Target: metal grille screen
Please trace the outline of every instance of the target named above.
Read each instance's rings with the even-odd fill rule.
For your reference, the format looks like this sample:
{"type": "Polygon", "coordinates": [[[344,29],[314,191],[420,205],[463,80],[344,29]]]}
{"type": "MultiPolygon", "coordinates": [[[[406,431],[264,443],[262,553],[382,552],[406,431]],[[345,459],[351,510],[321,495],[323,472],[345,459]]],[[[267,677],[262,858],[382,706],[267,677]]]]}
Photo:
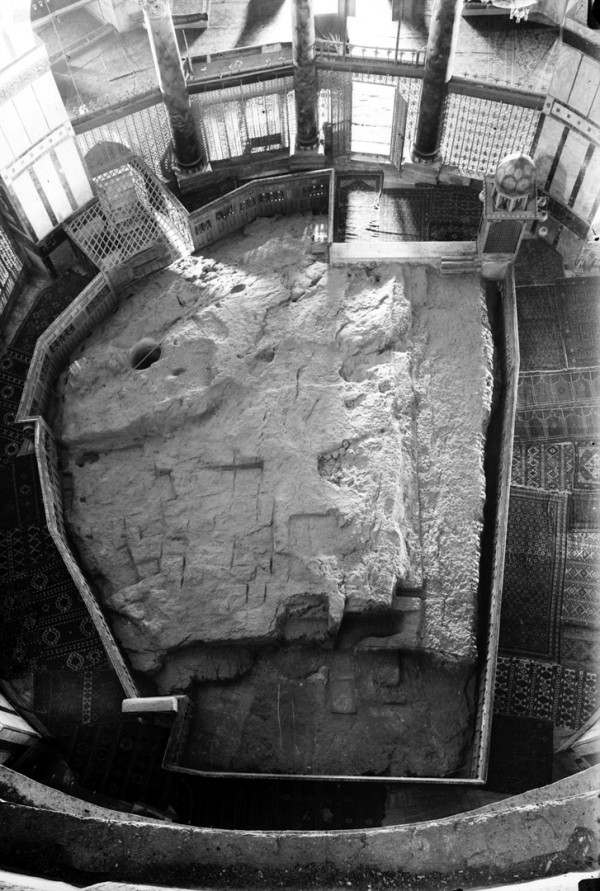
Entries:
{"type": "Polygon", "coordinates": [[[293,106],[293,78],[285,77],[266,82],[242,85],[204,94],[194,94],[190,96],[192,111],[197,131],[201,133],[210,161],[223,160],[266,151],[289,148],[295,137],[293,106]]]}
{"type": "Polygon", "coordinates": [[[465,173],[479,175],[493,173],[501,159],[515,151],[530,153],[541,111],[491,100],[450,93],[447,100],[443,134],[441,142],[441,149],[445,164],[458,168],[465,173]]]}
{"type": "Polygon", "coordinates": [[[115,146],[121,145],[143,159],[149,167],[156,175],[170,178],[172,173],[172,156],[171,137],[167,113],[161,100],[157,104],[126,114],[110,122],[81,132],[74,121],[74,127],[82,154],[86,157],[93,150],[92,163],[88,165],[93,176],[95,169],[113,160],[115,153],[115,146]]]}

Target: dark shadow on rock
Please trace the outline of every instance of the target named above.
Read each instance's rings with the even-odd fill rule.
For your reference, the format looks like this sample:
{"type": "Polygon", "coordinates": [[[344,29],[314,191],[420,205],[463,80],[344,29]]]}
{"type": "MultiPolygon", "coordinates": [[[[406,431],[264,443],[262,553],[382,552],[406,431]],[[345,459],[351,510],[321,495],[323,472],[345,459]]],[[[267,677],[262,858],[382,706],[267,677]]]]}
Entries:
{"type": "Polygon", "coordinates": [[[244,26],[235,47],[252,46],[261,29],[275,18],[286,0],[249,0],[246,12],[246,16],[244,26]]]}

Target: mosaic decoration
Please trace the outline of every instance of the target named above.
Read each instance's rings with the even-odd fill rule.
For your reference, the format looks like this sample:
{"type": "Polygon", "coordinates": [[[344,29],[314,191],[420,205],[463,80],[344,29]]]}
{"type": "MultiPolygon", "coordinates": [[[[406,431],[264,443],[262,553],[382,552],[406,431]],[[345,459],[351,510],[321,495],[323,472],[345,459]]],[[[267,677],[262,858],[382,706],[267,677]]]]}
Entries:
{"type": "Polygon", "coordinates": [[[566,354],[559,326],[555,291],[552,285],[517,286],[517,312],[518,322],[521,372],[532,370],[561,369],[566,366],[566,354]]]}
{"type": "Polygon", "coordinates": [[[500,647],[502,651],[557,660],[559,653],[559,626],[566,543],[567,495],[511,487],[500,630],[500,647]]]}
{"type": "Polygon", "coordinates": [[[538,718],[551,720],[555,726],[576,730],[583,724],[600,704],[597,673],[579,669],[567,668],[558,664],[538,661],[533,659],[509,658],[500,656],[497,665],[494,711],[499,714],[538,718]]]}
{"type": "Polygon", "coordinates": [[[522,486],[534,489],[569,491],[573,489],[574,467],[574,445],[570,443],[516,442],[513,447],[513,454],[511,476],[511,484],[518,486],[522,486]]]}
{"type": "Polygon", "coordinates": [[[600,443],[592,442],[575,444],[575,486],[578,488],[593,488],[600,487],[600,443]]]}
{"type": "Polygon", "coordinates": [[[556,281],[556,287],[561,331],[563,336],[569,365],[579,367],[597,364],[600,360],[600,277],[589,277],[587,278],[567,278],[556,281]]]}

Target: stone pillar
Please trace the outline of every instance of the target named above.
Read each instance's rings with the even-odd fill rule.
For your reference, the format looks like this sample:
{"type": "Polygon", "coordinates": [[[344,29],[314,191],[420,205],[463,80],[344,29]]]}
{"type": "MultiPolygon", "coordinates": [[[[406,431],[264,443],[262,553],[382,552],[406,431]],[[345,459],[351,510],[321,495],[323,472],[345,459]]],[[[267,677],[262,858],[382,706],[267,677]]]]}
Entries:
{"type": "Polygon", "coordinates": [[[318,95],[315,50],[315,32],[312,0],[292,0],[292,30],[295,100],[296,122],[297,130],[295,152],[317,151],[319,141],[318,126],[318,95]]]}
{"type": "Polygon", "coordinates": [[[206,167],[206,158],[197,139],[191,112],[184,74],[168,0],[138,0],[143,10],[159,85],[169,117],[174,148],[177,161],[181,167],[188,170],[206,167]]]}
{"type": "Polygon", "coordinates": [[[464,0],[434,0],[431,17],[421,99],[420,103],[415,143],[412,152],[413,160],[422,163],[434,163],[438,157],[439,144],[443,121],[443,112],[447,91],[447,85],[451,75],[451,65],[453,52],[458,32],[464,0]]]}

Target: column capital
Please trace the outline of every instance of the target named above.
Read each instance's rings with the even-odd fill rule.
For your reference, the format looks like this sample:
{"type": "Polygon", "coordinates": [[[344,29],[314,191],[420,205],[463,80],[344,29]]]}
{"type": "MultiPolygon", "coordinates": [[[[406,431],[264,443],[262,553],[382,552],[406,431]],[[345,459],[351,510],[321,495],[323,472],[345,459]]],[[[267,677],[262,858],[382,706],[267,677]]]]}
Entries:
{"type": "Polygon", "coordinates": [[[168,16],[170,12],[170,5],[169,0],[138,0],[139,5],[148,16],[151,19],[159,19],[168,16]]]}

